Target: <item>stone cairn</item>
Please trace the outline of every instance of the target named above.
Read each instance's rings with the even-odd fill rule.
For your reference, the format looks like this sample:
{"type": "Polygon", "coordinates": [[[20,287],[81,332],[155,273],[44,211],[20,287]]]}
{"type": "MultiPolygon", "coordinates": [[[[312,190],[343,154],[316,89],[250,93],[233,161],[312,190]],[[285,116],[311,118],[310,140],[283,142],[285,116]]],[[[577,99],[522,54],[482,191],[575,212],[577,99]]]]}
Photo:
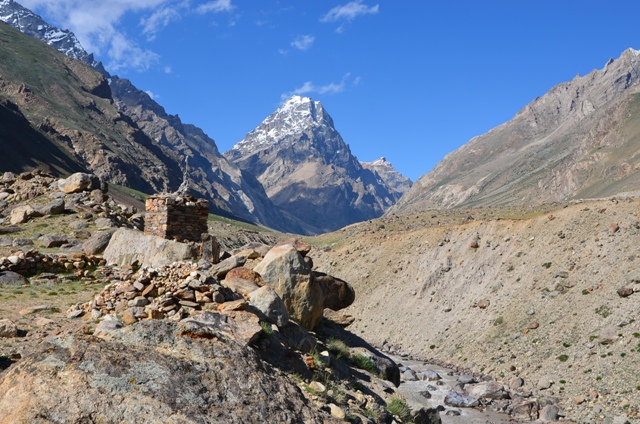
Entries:
{"type": "Polygon", "coordinates": [[[208,216],[208,201],[204,199],[196,199],[192,196],[179,196],[171,194],[158,194],[148,197],[146,201],[145,234],[172,240],[201,242],[203,234],[208,232],[207,222],[208,216]]]}

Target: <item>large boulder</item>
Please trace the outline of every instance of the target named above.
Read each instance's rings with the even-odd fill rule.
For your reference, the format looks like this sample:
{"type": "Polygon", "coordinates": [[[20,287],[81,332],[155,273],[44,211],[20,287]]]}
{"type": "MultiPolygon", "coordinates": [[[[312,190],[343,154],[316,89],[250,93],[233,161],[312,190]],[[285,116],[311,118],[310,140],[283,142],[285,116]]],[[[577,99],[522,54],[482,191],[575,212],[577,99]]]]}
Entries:
{"type": "Polygon", "coordinates": [[[19,286],[29,284],[29,281],[22,275],[12,271],[0,271],[0,285],[11,286],[19,286]]]}
{"type": "Polygon", "coordinates": [[[483,382],[481,383],[473,384],[469,384],[465,385],[464,389],[466,395],[478,399],[505,399],[509,398],[509,393],[505,390],[503,385],[496,382],[483,382]]]}
{"type": "Polygon", "coordinates": [[[273,289],[267,285],[249,293],[249,304],[259,311],[266,321],[275,324],[279,327],[285,326],[289,321],[289,315],[283,301],[273,289]]]}
{"type": "Polygon", "coordinates": [[[93,255],[102,253],[108,245],[115,231],[101,231],[93,234],[83,243],[82,248],[83,252],[88,255],[93,255]]]}
{"type": "Polygon", "coordinates": [[[15,208],[11,211],[10,218],[10,223],[13,225],[20,224],[28,221],[31,217],[40,216],[41,214],[37,211],[30,205],[22,205],[24,206],[19,206],[15,208]]]}
{"type": "Polygon", "coordinates": [[[0,424],[58,422],[78,423],[85,422],[108,423],[126,422],[137,423],[211,423],[215,422],[234,423],[264,422],[266,416],[270,422],[290,422],[323,423],[328,416],[310,406],[296,385],[273,370],[270,365],[261,361],[253,350],[230,339],[225,328],[234,326],[227,316],[216,319],[199,319],[179,324],[171,320],[154,320],[142,321],[114,332],[109,340],[87,335],[67,334],[52,338],[38,351],[21,361],[4,374],[0,384],[0,424]]]}
{"type": "Polygon", "coordinates": [[[321,272],[313,271],[313,278],[315,282],[321,286],[324,296],[324,307],[335,311],[346,308],[354,302],[355,298],[355,291],[348,283],[340,279],[321,272]]]}
{"type": "Polygon", "coordinates": [[[305,262],[303,257],[293,245],[287,244],[272,248],[254,270],[260,274],[265,282],[271,286],[282,299],[292,319],[308,330],[312,330],[321,320],[323,315],[324,296],[321,287],[312,280],[311,270],[305,262]]]}
{"type": "Polygon", "coordinates": [[[59,179],[58,184],[60,190],[67,194],[75,193],[83,191],[87,189],[92,186],[92,182],[95,177],[89,174],[83,173],[75,173],[65,179],[59,179]]]}
{"type": "Polygon", "coordinates": [[[56,215],[64,213],[65,209],[65,203],[64,199],[59,198],[53,200],[47,204],[42,206],[38,209],[41,214],[46,215],[56,215]]]}
{"type": "Polygon", "coordinates": [[[139,231],[123,228],[119,228],[113,235],[103,255],[108,264],[115,264],[120,266],[131,265],[137,261],[142,266],[146,266],[157,267],[167,265],[177,261],[196,259],[198,255],[197,249],[191,245],[144,234],[139,231]]]}

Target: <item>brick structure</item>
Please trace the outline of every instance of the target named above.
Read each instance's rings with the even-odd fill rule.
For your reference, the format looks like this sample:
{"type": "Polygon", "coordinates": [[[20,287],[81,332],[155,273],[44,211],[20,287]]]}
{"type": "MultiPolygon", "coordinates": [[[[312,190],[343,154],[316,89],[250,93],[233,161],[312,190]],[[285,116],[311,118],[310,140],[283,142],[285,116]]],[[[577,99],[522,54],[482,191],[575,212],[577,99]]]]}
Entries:
{"type": "Polygon", "coordinates": [[[192,196],[179,196],[167,194],[150,195],[146,200],[145,234],[152,235],[172,240],[201,242],[201,235],[208,232],[207,222],[208,216],[208,201],[203,199],[196,199],[192,196]]]}

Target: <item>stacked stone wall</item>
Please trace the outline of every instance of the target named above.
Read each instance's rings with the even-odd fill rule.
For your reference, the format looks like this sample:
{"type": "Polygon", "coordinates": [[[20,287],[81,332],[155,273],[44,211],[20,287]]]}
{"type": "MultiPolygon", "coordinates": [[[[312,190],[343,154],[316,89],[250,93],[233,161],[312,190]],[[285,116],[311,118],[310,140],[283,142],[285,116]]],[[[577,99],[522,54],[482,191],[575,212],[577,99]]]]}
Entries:
{"type": "Polygon", "coordinates": [[[197,242],[201,241],[201,236],[208,232],[207,222],[208,216],[208,201],[203,199],[196,199],[191,196],[154,195],[156,196],[149,196],[146,201],[145,234],[152,235],[172,240],[181,241],[192,241],[197,242]]]}

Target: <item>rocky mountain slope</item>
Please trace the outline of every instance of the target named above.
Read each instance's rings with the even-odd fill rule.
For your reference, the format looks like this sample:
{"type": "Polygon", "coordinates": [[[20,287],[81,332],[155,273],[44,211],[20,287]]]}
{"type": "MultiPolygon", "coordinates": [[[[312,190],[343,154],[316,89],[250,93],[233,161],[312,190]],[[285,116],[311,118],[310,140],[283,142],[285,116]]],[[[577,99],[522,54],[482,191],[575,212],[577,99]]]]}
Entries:
{"type": "MultiPolygon", "coordinates": [[[[76,164],[63,167],[48,166],[45,158],[36,159],[35,165],[61,172],[83,168],[89,169],[113,183],[122,184],[147,192],[165,190],[175,190],[182,181],[182,174],[189,173],[190,188],[193,192],[210,200],[211,210],[217,213],[263,224],[276,229],[303,232],[298,223],[293,219],[288,218],[269,201],[261,185],[225,159],[218,151],[214,141],[200,129],[192,125],[182,123],[179,117],[167,114],[162,107],[128,81],[111,75],[83,49],[73,33],[50,26],[39,16],[11,0],[0,1],[0,19],[23,32],[48,44],[70,57],[80,60],[103,74],[106,80],[102,82],[102,97],[108,100],[115,99],[115,107],[123,116],[123,122],[135,131],[140,128],[145,136],[136,142],[151,146],[145,150],[140,149],[137,156],[141,163],[156,162],[166,169],[153,178],[163,180],[163,184],[146,181],[152,176],[143,172],[135,183],[129,178],[118,177],[122,167],[128,167],[127,153],[123,152],[123,163],[113,162],[107,167],[101,165],[101,160],[90,154],[75,158],[76,164]],[[185,164],[188,157],[188,173],[185,164]]],[[[38,156],[40,149],[29,149],[30,153],[23,158],[14,160],[16,165],[6,170],[20,171],[34,165],[29,155],[38,156]]],[[[83,136],[73,140],[75,150],[96,151],[89,147],[85,148],[83,136]]],[[[110,146],[115,157],[120,155],[121,145],[110,146]]],[[[110,122],[102,122],[102,126],[109,126],[110,122]]],[[[64,157],[64,154],[56,154],[55,157],[64,157]]],[[[108,132],[108,127],[99,132],[108,132]]]]}
{"type": "Polygon", "coordinates": [[[628,49],[617,60],[609,60],[603,68],[558,85],[526,106],[510,121],[470,141],[459,149],[449,154],[429,173],[421,177],[390,212],[420,210],[442,207],[489,205],[529,204],[575,198],[590,198],[603,197],[627,191],[636,191],[640,180],[640,125],[640,100],[638,96],[640,77],[640,60],[638,51],[628,49]]]}
{"type": "Polygon", "coordinates": [[[313,261],[318,269],[349,281],[359,295],[353,305],[345,310],[357,319],[350,328],[378,346],[467,368],[471,372],[488,374],[496,381],[524,392],[530,391],[543,405],[546,399],[560,406],[560,414],[581,423],[636,421],[640,413],[639,371],[636,365],[640,349],[640,324],[637,305],[640,288],[637,262],[640,233],[639,199],[622,197],[618,199],[577,202],[566,205],[547,205],[537,209],[511,208],[457,209],[393,215],[307,240],[321,248],[313,261]]]}
{"type": "Polygon", "coordinates": [[[385,183],[389,187],[399,193],[402,194],[408,190],[412,185],[411,180],[399,173],[385,157],[383,157],[371,162],[360,162],[364,168],[376,173],[385,183]]]}
{"type": "Polygon", "coordinates": [[[127,116],[169,156],[179,164],[183,172],[187,173],[192,193],[208,199],[217,213],[259,223],[283,231],[304,233],[304,225],[279,210],[268,198],[261,184],[238,168],[221,155],[214,141],[197,126],[182,123],[178,116],[167,114],[164,108],[128,81],[113,75],[110,79],[110,85],[116,104],[121,112],[127,116]]]}
{"type": "Polygon", "coordinates": [[[377,174],[363,168],[335,128],[332,119],[321,104],[306,97],[294,96],[286,101],[283,105],[225,154],[227,158],[252,175],[263,185],[268,196],[275,204],[294,216],[306,222],[314,232],[322,232],[339,228],[351,223],[379,216],[397,200],[398,193],[390,189],[377,174]]]}

